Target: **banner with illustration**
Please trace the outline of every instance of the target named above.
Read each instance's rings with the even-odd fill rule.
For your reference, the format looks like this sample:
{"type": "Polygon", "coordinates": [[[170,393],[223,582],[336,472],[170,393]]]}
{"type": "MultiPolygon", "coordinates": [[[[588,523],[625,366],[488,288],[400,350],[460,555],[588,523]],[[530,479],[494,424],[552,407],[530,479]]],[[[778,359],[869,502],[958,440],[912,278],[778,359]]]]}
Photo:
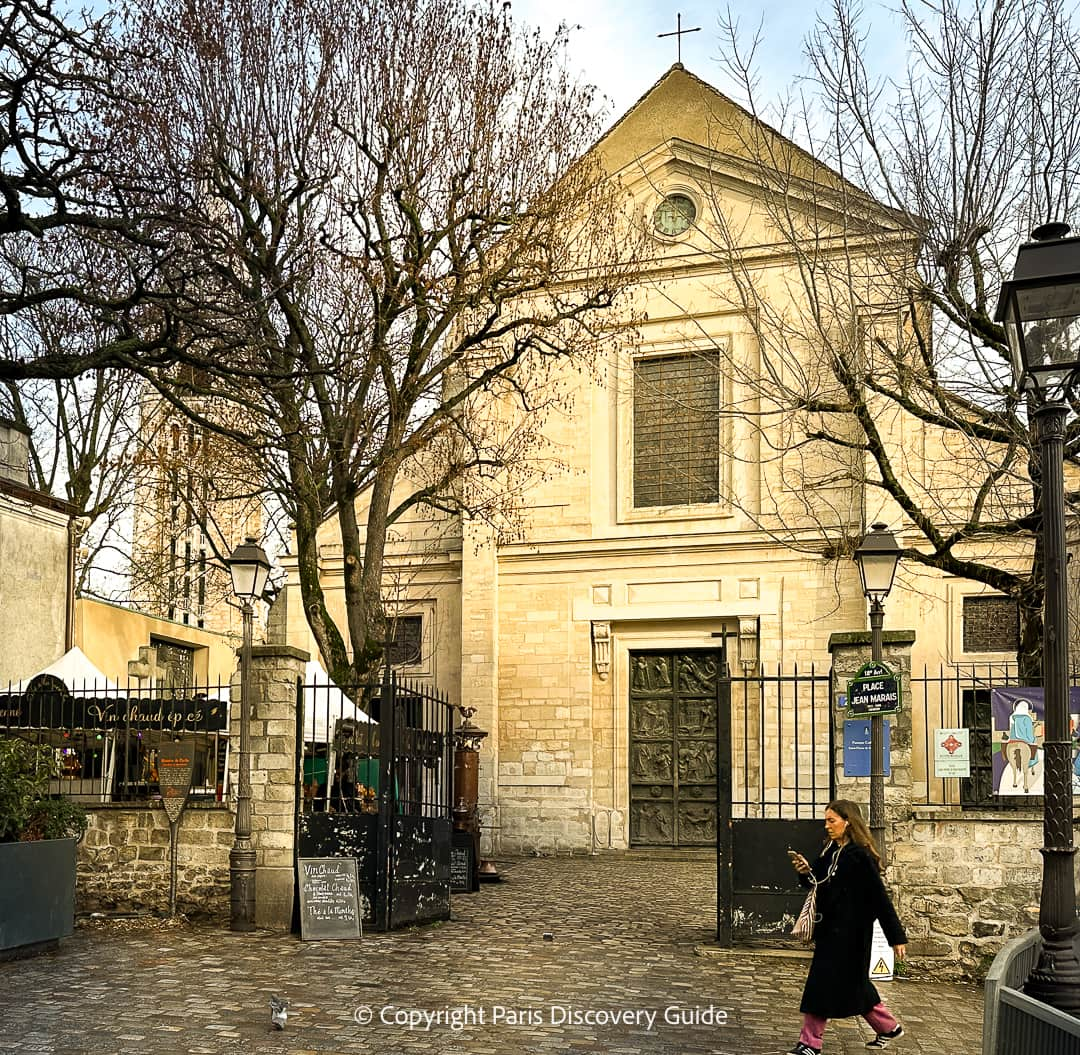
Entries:
{"type": "MultiPolygon", "coordinates": [[[[1041,796],[1044,792],[1043,778],[1045,753],[1042,746],[1045,735],[1043,688],[1017,687],[991,689],[993,786],[996,794],[1015,796],[1041,796]]],[[[1072,742],[1073,792],[1080,795],[1080,688],[1074,687],[1069,689],[1069,737],[1072,742]]]]}

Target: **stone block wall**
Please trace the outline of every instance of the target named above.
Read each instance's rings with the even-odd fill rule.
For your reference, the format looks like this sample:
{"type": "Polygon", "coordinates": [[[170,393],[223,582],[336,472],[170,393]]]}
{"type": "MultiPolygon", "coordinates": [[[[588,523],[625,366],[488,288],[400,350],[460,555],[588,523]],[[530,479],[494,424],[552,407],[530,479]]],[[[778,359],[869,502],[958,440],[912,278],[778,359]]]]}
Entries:
{"type": "MultiPolygon", "coordinates": [[[[168,910],[170,880],[169,827],[168,817],[160,806],[110,806],[91,809],[89,829],[78,846],[76,908],[78,912],[112,911],[129,912],[150,910],[164,912],[168,910]]],[[[177,911],[195,917],[229,918],[229,853],[233,840],[233,813],[226,805],[218,804],[189,804],[181,816],[177,844],[177,911]]]]}
{"type": "Polygon", "coordinates": [[[482,810],[487,809],[489,829],[484,834],[490,851],[492,805],[497,797],[496,788],[500,754],[500,733],[498,679],[499,640],[498,633],[498,592],[496,588],[496,554],[491,528],[481,523],[466,521],[463,526],[463,550],[471,559],[463,559],[461,576],[461,706],[476,712],[471,722],[489,733],[480,745],[479,798],[482,810]]]}
{"type": "MultiPolygon", "coordinates": [[[[256,926],[287,930],[291,926],[295,883],[294,870],[295,825],[299,778],[297,743],[298,686],[302,681],[308,652],[286,645],[256,645],[252,651],[252,686],[250,725],[250,766],[252,797],[252,841],[256,854],[256,926]]],[[[230,735],[239,746],[239,706],[233,706],[230,735]]],[[[233,788],[237,787],[238,750],[230,751],[230,780],[233,788]]],[[[232,699],[240,700],[240,687],[238,677],[232,685],[232,699]]]]}
{"type": "Polygon", "coordinates": [[[592,801],[595,782],[590,625],[570,620],[573,584],[557,583],[539,586],[530,581],[518,583],[508,574],[500,592],[499,630],[500,634],[498,753],[498,846],[501,853],[587,851],[592,845],[592,801]]]}
{"type": "Polygon", "coordinates": [[[892,826],[890,887],[909,936],[909,955],[943,975],[983,976],[995,954],[1006,941],[1037,925],[1042,872],[1042,823],[1040,813],[981,815],[940,808],[916,808],[910,817],[892,826]]]}
{"type": "MultiPolygon", "coordinates": [[[[265,645],[253,648],[250,736],[250,758],[252,797],[252,842],[256,852],[256,925],[285,931],[291,926],[294,889],[294,852],[299,764],[297,749],[298,686],[309,654],[289,646],[265,645]]],[[[160,805],[110,805],[90,809],[90,825],[78,849],[77,911],[167,911],[170,887],[169,822],[160,805]]],[[[229,803],[189,803],[181,816],[178,835],[177,909],[184,914],[229,919],[230,853],[234,840],[240,707],[231,707],[230,739],[235,746],[229,757],[229,803]]],[[[232,684],[232,700],[240,701],[239,678],[232,684]]]]}

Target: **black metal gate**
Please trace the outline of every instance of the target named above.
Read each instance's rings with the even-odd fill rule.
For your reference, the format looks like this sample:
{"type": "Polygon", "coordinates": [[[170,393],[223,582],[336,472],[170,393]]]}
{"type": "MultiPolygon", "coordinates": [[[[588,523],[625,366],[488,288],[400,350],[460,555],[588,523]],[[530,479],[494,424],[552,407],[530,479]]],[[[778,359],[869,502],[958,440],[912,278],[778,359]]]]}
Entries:
{"type": "Polygon", "coordinates": [[[451,798],[453,770],[453,709],[444,697],[425,686],[404,682],[389,672],[379,685],[365,686],[346,696],[331,684],[300,686],[301,803],[297,821],[297,857],[335,856],[356,857],[364,923],[380,931],[450,917],[451,798]]]}
{"type": "Polygon", "coordinates": [[[713,846],[716,840],[718,747],[722,743],[719,698],[725,669],[723,649],[631,652],[630,657],[630,702],[630,837],[632,847],[680,847],[713,846]]]}
{"type": "Polygon", "coordinates": [[[831,675],[814,670],[800,674],[797,666],[791,674],[758,675],[724,679],[721,691],[721,711],[727,714],[730,728],[723,742],[718,732],[717,749],[721,762],[717,769],[718,832],[716,842],[718,907],[717,938],[722,945],[731,945],[734,939],[786,935],[805,897],[785,852],[790,846],[812,859],[825,839],[821,816],[833,795],[833,737],[831,675]]]}

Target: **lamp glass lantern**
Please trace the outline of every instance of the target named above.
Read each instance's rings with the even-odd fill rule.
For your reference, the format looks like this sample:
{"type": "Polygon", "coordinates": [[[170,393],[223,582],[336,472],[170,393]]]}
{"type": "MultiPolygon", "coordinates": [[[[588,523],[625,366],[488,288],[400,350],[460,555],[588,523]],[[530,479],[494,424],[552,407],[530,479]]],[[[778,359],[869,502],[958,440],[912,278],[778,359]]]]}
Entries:
{"type": "Polygon", "coordinates": [[[252,600],[261,597],[266,585],[271,566],[265,552],[254,537],[248,536],[244,542],[237,546],[227,560],[232,582],[233,590],[237,597],[246,600],[252,600]]]}
{"type": "Polygon", "coordinates": [[[854,557],[859,569],[864,594],[868,599],[881,601],[887,596],[891,589],[900,556],[900,548],[895,538],[884,523],[875,523],[855,551],[854,557]]]}
{"type": "Polygon", "coordinates": [[[1063,396],[1061,388],[1080,366],[1080,237],[1065,237],[1070,229],[1065,224],[1047,224],[1033,232],[1034,241],[1023,244],[1019,249],[1013,278],[1002,285],[995,317],[1004,327],[1009,345],[1014,375],[1024,387],[1036,389],[1045,396],[1063,396]]]}

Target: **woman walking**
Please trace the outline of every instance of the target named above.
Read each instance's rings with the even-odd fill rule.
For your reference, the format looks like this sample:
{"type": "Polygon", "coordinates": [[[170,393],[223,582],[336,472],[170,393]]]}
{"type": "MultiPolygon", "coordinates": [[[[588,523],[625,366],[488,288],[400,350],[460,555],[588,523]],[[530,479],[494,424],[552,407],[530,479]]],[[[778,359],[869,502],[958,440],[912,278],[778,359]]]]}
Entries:
{"type": "Polygon", "coordinates": [[[811,872],[818,881],[817,908],[819,919],[814,930],[815,948],[800,1007],[804,1017],[802,1031],[789,1055],[819,1055],[827,1019],[862,1015],[876,1034],[865,1047],[878,1050],[903,1035],[903,1029],[884,1005],[868,976],[874,922],[877,918],[898,960],[904,960],[907,939],[881,879],[882,862],[857,804],[848,800],[833,800],[825,810],[824,821],[829,843],[812,866],[802,855],[789,850],[801,883],[809,888],[811,872]]]}

